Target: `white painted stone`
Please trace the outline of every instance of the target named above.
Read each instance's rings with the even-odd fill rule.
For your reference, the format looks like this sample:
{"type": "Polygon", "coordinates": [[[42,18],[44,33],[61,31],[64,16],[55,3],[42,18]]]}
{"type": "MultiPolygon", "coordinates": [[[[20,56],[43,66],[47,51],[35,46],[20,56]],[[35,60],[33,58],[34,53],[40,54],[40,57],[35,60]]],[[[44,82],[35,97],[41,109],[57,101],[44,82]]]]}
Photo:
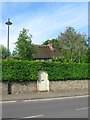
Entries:
{"type": "Polygon", "coordinates": [[[38,75],[37,88],[38,91],[49,91],[49,83],[48,76],[47,72],[40,70],[39,72],[38,70],[38,75]]]}

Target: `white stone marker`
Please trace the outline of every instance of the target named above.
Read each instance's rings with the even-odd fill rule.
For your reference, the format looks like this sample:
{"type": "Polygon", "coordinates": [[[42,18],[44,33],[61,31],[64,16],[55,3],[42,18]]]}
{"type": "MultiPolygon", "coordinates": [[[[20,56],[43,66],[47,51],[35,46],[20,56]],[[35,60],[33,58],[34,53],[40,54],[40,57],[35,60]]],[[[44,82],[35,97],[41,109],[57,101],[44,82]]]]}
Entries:
{"type": "Polygon", "coordinates": [[[41,70],[39,71],[38,72],[38,76],[37,87],[37,91],[49,91],[49,83],[48,76],[47,72],[46,72],[42,70],[41,70]]]}

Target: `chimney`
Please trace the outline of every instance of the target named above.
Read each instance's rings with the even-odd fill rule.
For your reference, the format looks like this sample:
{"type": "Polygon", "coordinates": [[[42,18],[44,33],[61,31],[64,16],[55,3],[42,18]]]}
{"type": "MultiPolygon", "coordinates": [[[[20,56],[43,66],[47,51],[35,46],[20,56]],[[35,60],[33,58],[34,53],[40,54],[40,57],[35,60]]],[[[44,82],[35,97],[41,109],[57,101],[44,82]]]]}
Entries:
{"type": "Polygon", "coordinates": [[[52,46],[52,41],[49,40],[48,43],[48,47],[49,45],[50,50],[54,51],[54,48],[52,46]]]}

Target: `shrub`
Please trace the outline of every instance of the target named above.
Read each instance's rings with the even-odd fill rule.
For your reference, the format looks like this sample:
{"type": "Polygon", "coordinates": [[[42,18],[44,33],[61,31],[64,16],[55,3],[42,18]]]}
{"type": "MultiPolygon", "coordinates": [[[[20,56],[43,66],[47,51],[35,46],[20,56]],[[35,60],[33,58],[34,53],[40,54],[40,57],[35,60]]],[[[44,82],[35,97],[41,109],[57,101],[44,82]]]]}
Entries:
{"type": "Polygon", "coordinates": [[[46,62],[36,61],[32,61],[16,60],[3,60],[2,63],[2,81],[15,81],[20,82],[33,80],[37,80],[38,78],[37,74],[39,69],[41,69],[47,71],[49,78],[49,80],[74,80],[78,79],[76,80],[85,79],[89,79],[90,77],[88,74],[89,70],[88,69],[90,66],[90,64],[88,63],[66,63],[51,61],[53,62],[46,62]]]}

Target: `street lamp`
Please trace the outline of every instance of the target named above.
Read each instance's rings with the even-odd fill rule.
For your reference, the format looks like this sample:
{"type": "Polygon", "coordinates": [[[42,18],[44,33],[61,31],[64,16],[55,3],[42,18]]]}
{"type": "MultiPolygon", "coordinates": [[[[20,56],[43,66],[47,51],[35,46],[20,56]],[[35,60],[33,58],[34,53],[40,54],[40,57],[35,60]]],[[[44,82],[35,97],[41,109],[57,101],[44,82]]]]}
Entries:
{"type": "Polygon", "coordinates": [[[9,26],[13,24],[11,23],[9,17],[8,20],[5,24],[8,25],[8,37],[7,44],[8,56],[8,60],[9,58],[9,26]]]}
{"type": "MultiPolygon", "coordinates": [[[[11,23],[9,17],[8,20],[5,24],[8,25],[8,37],[7,44],[8,56],[8,60],[9,58],[9,26],[13,24],[11,23]]],[[[11,94],[12,92],[11,86],[11,82],[9,80],[8,83],[8,94],[11,94]]]]}

